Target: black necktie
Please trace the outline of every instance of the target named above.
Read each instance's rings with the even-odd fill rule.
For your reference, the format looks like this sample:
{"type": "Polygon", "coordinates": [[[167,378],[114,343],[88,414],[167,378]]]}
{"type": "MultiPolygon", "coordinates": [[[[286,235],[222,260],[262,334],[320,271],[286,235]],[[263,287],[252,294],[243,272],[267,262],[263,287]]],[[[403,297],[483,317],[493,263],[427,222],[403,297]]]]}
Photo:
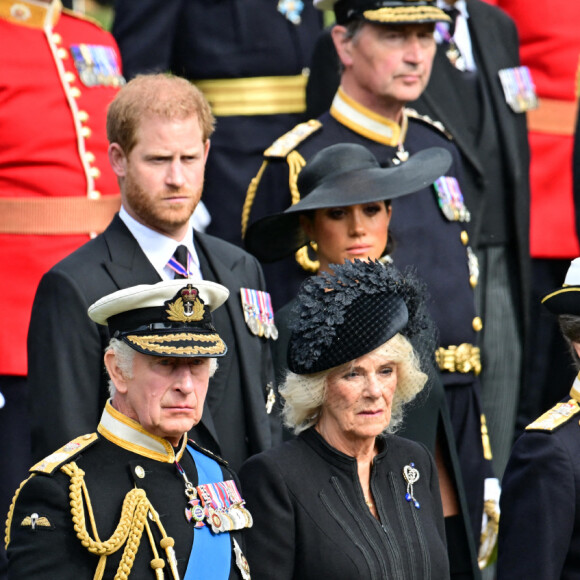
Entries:
{"type": "Polygon", "coordinates": [[[465,71],[466,69],[464,59],[454,39],[454,35],[456,27],[457,18],[461,12],[452,6],[443,10],[450,16],[451,20],[448,31],[443,40],[443,46],[446,47],[445,52],[446,56],[454,67],[461,71],[465,71]]]}
{"type": "Polygon", "coordinates": [[[455,30],[457,18],[460,13],[455,7],[444,8],[444,12],[451,18],[451,22],[449,24],[449,37],[453,37],[455,30]]]}
{"type": "MultiPolygon", "coordinates": [[[[188,272],[188,251],[187,247],[183,245],[179,245],[175,251],[173,256],[177,262],[182,265],[185,271],[188,272]]],[[[186,279],[187,276],[180,274],[176,272],[174,278],[175,279],[186,279]]]]}

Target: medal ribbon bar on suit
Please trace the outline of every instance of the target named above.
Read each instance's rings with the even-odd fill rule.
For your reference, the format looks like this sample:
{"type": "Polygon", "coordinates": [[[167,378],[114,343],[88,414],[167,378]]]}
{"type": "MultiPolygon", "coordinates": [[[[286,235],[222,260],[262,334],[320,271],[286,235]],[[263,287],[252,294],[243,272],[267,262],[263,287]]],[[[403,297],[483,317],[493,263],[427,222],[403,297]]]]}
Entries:
{"type": "Polygon", "coordinates": [[[498,73],[507,103],[514,112],[519,113],[538,108],[538,100],[536,94],[535,86],[528,67],[524,66],[502,69],[498,73]]]}
{"type": "Polygon", "coordinates": [[[274,323],[274,317],[270,294],[268,292],[246,288],[241,288],[241,298],[244,315],[246,323],[252,333],[257,336],[262,336],[268,339],[277,340],[278,336],[278,331],[274,323]]]}
{"type": "MultiPolygon", "coordinates": [[[[194,529],[194,540],[184,580],[210,579],[214,580],[227,579],[230,573],[232,554],[231,556],[230,536],[228,532],[214,534],[206,524],[202,527],[194,529]]],[[[198,474],[198,486],[222,481],[223,476],[218,463],[188,445],[187,450],[195,463],[198,474]]]]}

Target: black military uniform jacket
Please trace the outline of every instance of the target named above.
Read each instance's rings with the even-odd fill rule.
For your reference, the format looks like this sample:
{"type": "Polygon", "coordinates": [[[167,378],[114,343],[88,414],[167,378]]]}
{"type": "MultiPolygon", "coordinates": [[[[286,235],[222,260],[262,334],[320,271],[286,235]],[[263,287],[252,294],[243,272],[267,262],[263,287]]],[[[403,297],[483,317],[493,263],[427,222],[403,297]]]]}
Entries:
{"type": "MultiPolygon", "coordinates": [[[[171,567],[172,560],[181,579],[189,565],[196,566],[189,559],[195,537],[193,523],[186,520],[184,509],[188,507],[184,480],[176,466],[177,460],[193,485],[197,485],[198,480],[195,462],[185,447],[188,442],[185,437],[177,453],[166,440],[148,434],[139,425],[107,405],[96,433],[80,436],[30,469],[32,474],[17,493],[7,524],[9,575],[15,579],[93,579],[101,555],[107,555],[103,578],[113,578],[123,557],[123,568],[129,577],[143,580],[156,577],[152,564],[159,566],[162,559],[164,578],[176,579],[171,567]],[[166,548],[168,544],[173,546],[174,558],[166,548]]],[[[229,532],[232,550],[229,578],[242,578],[244,544],[242,531],[229,532]]],[[[237,479],[225,462],[190,442],[193,446],[219,463],[224,481],[237,479]]]]}
{"type": "Polygon", "coordinates": [[[501,512],[498,547],[497,580],[511,580],[523,578],[572,580],[580,578],[580,378],[576,377],[570,395],[527,427],[515,444],[502,481],[501,512]]]}
{"type": "Polygon", "coordinates": [[[488,84],[486,89],[479,89],[479,100],[488,99],[493,119],[483,120],[494,125],[497,131],[496,140],[485,146],[494,148],[501,155],[504,186],[497,209],[490,208],[488,204],[497,202],[482,195],[487,180],[485,159],[481,159],[484,148],[478,146],[478,129],[471,126],[465,98],[457,89],[458,83],[450,77],[463,74],[455,69],[445,55],[446,47],[438,44],[429,84],[419,99],[409,105],[418,111],[440,121],[454,137],[454,141],[462,156],[464,170],[463,193],[474,218],[468,226],[475,247],[479,247],[485,225],[484,220],[493,218],[493,211],[503,211],[509,231],[517,293],[518,318],[524,334],[528,317],[530,274],[529,241],[530,194],[529,177],[529,150],[525,112],[516,113],[509,107],[500,81],[499,70],[520,66],[518,37],[514,21],[500,9],[481,0],[466,0],[466,7],[469,14],[468,25],[480,82],[488,84]]]}
{"type": "MultiPolygon", "coordinates": [[[[104,295],[139,284],[152,284],[160,281],[159,275],[121,219],[117,215],[105,232],[53,267],[42,279],[35,298],[28,338],[29,372],[32,412],[32,458],[37,461],[76,436],[93,431],[108,395],[107,383],[103,362],[103,352],[109,341],[107,328],[93,323],[86,314],[88,307],[104,295]]],[[[192,437],[206,448],[225,457],[234,467],[238,467],[247,456],[229,457],[220,448],[221,438],[236,438],[247,441],[248,455],[267,449],[281,439],[281,425],[266,409],[267,396],[274,379],[269,345],[265,340],[253,335],[245,323],[240,296],[240,287],[264,290],[264,279],[259,263],[245,251],[212,236],[196,233],[194,241],[204,279],[217,282],[229,288],[230,296],[223,308],[215,312],[214,323],[221,336],[228,337],[228,354],[220,361],[220,368],[211,380],[201,424],[195,427],[192,437]],[[231,369],[240,385],[238,406],[244,409],[244,426],[232,421],[218,432],[213,419],[214,411],[233,402],[228,397],[229,378],[223,371],[229,363],[225,359],[235,356],[237,367],[232,363],[231,369]]]]}

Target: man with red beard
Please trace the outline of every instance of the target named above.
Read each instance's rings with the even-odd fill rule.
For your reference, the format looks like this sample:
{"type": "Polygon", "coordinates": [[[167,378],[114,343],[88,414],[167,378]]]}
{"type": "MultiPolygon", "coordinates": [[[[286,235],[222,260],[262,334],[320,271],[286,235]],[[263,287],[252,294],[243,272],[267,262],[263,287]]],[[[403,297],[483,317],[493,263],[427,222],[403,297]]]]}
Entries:
{"type": "Polygon", "coordinates": [[[201,197],[205,164],[215,121],[203,94],[185,79],[162,75],[142,75],[125,85],[108,109],[107,122],[110,163],[118,179],[121,192],[122,208],[105,231],[52,268],[42,279],[35,298],[28,338],[33,460],[37,460],[77,436],[94,431],[108,394],[102,356],[109,339],[107,330],[90,321],[86,308],[98,299],[117,290],[141,284],[150,284],[176,277],[211,280],[228,287],[231,296],[222,312],[216,312],[215,327],[231,347],[211,382],[201,422],[195,427],[194,440],[227,459],[235,470],[253,453],[267,449],[280,438],[280,424],[273,415],[273,374],[268,339],[251,331],[247,309],[251,298],[256,298],[258,315],[266,315],[268,299],[259,262],[244,251],[222,240],[193,231],[190,218],[201,197]]]}

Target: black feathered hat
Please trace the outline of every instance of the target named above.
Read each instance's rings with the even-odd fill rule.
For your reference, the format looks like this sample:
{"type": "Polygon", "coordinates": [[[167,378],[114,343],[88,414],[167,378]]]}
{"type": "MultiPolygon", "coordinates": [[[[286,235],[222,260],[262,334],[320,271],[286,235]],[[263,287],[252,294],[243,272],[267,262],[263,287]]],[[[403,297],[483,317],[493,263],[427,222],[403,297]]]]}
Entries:
{"type": "MultiPolygon", "coordinates": [[[[288,348],[288,369],[297,374],[308,374],[327,370],[356,359],[376,349],[400,332],[411,341],[420,334],[434,330],[424,307],[426,288],[411,272],[402,273],[392,265],[384,265],[378,261],[368,261],[355,260],[341,265],[331,265],[332,274],[325,272],[307,279],[301,286],[293,311],[292,331],[288,348]]],[[[431,355],[435,350],[430,346],[431,355]]]]}

